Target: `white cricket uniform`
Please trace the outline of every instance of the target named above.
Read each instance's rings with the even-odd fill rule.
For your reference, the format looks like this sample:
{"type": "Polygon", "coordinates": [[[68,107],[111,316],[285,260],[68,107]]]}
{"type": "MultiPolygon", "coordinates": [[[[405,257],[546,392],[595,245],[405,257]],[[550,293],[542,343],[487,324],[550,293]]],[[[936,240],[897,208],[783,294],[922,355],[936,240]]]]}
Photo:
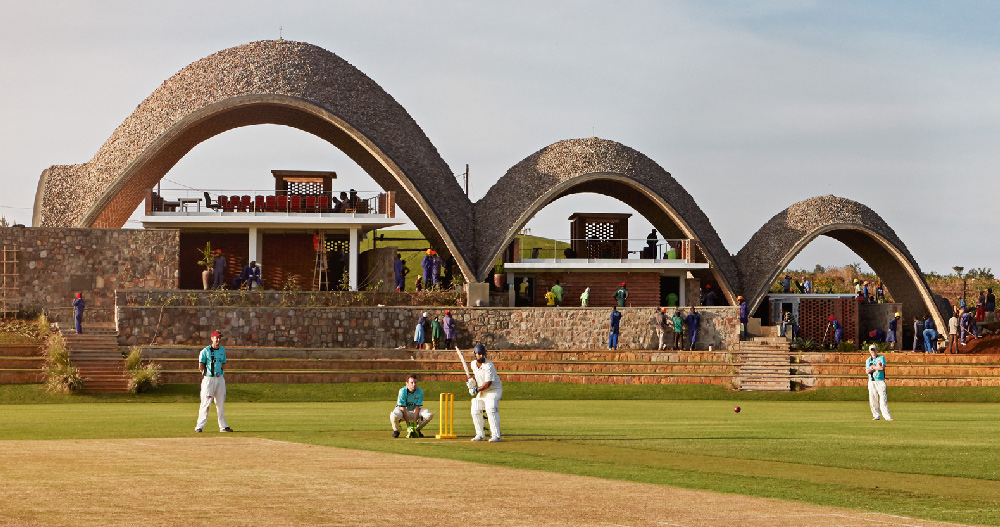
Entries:
{"type": "Polygon", "coordinates": [[[486,382],[491,382],[490,387],[477,393],[471,404],[471,413],[477,437],[484,437],[484,427],[482,412],[486,411],[492,438],[500,439],[501,435],[499,420],[499,410],[498,406],[502,396],[502,383],[492,362],[488,359],[482,364],[472,361],[472,371],[478,386],[482,386],[486,382]]]}

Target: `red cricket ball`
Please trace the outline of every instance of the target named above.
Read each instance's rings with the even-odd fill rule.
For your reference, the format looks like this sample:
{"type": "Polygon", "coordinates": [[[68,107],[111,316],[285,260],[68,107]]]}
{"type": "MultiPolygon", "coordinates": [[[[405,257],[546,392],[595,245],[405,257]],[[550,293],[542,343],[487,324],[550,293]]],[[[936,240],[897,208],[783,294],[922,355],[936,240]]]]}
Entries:
{"type": "Polygon", "coordinates": [[[737,406],[734,408],[734,412],[736,413],[740,413],[741,409],[739,406],[737,406]]]}

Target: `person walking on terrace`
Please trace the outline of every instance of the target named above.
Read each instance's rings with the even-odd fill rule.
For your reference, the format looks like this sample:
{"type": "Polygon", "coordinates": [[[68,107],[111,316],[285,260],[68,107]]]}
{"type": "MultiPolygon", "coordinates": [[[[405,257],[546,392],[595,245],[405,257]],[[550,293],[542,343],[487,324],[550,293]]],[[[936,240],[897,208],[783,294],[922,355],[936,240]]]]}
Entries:
{"type": "Polygon", "coordinates": [[[82,334],[82,323],[85,306],[85,302],[82,297],[82,293],[77,293],[76,298],[73,303],[74,311],[75,334],[82,334]]]}
{"type": "Polygon", "coordinates": [[[622,314],[617,310],[617,306],[613,306],[612,311],[610,314],[610,324],[609,345],[609,349],[613,350],[617,349],[618,344],[620,321],[622,314]]]}
{"type": "Polygon", "coordinates": [[[694,351],[701,319],[701,315],[697,313],[695,307],[692,306],[689,314],[685,320],[687,324],[690,341],[690,350],[694,351]]]}
{"type": "Polygon", "coordinates": [[[628,296],[628,291],[626,287],[626,282],[622,282],[620,287],[613,295],[617,303],[617,307],[625,307],[626,300],[628,296]]]}

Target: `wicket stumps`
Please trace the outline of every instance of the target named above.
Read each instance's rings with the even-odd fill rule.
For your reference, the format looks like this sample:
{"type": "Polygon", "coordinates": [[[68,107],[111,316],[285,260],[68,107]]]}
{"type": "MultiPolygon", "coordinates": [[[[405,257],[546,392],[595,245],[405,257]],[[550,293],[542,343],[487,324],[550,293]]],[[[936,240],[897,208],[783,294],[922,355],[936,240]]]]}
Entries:
{"type": "Polygon", "coordinates": [[[438,439],[454,439],[458,437],[453,433],[454,416],[454,393],[441,393],[439,396],[439,433],[435,437],[438,439]]]}

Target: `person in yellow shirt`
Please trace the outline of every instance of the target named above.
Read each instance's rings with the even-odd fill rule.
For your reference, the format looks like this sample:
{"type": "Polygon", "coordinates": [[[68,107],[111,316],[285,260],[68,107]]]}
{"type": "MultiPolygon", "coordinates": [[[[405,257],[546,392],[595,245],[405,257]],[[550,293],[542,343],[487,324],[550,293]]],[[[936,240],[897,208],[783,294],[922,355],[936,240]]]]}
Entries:
{"type": "Polygon", "coordinates": [[[555,306],[556,304],[556,295],[553,291],[549,290],[545,295],[546,300],[547,302],[546,306],[555,306]]]}

